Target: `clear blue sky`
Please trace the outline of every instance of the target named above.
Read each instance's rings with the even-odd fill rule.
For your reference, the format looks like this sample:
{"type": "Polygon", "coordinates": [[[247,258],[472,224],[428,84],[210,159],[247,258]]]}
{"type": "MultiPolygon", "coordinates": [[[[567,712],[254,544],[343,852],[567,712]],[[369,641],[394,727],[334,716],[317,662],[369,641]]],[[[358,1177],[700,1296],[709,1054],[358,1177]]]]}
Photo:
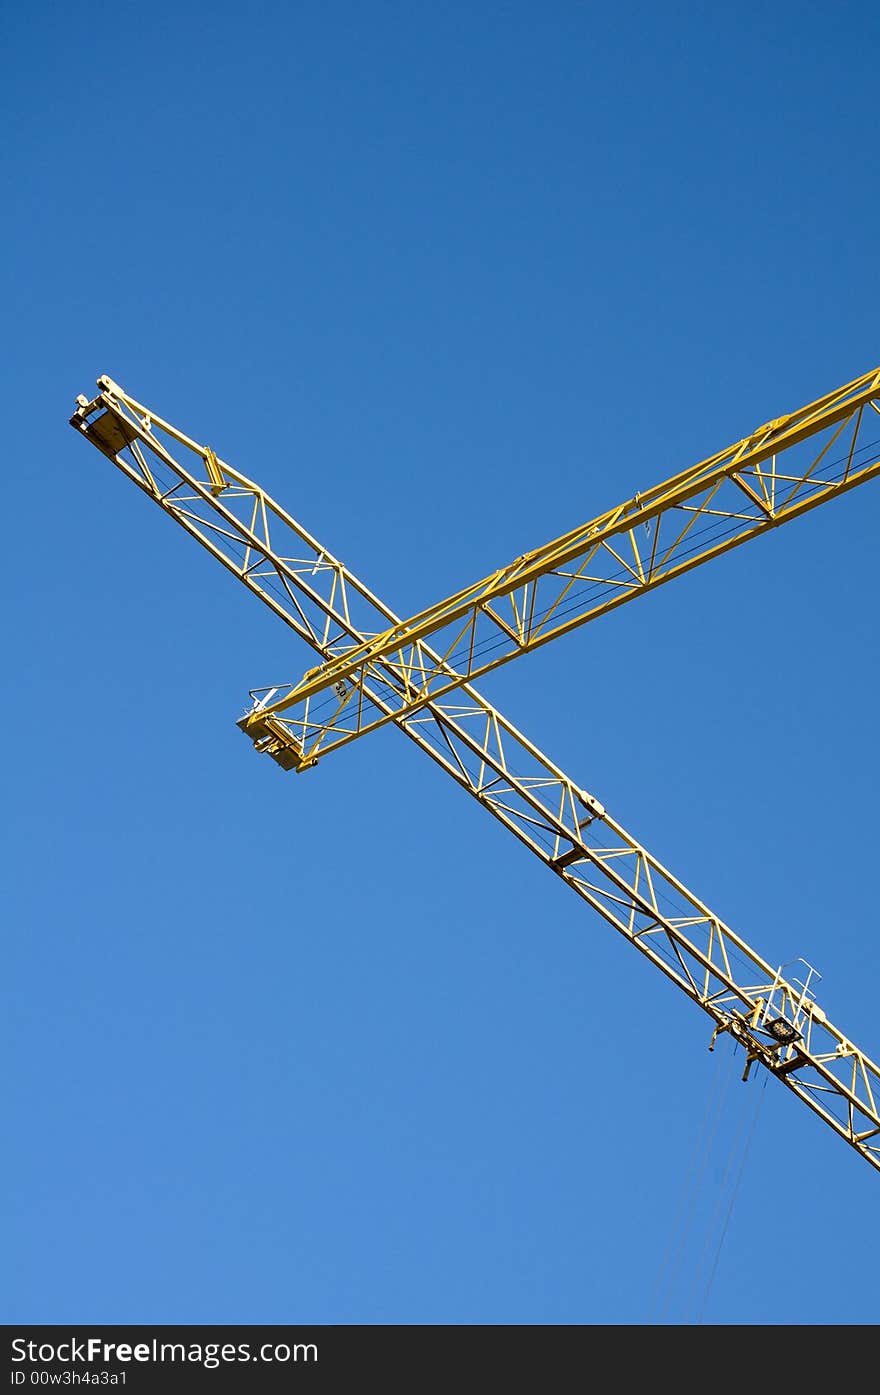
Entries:
{"type": "MultiPolygon", "coordinates": [[[[313,655],[66,425],[76,397],[105,372],[260,483],[404,615],[878,364],[876,6],[695,4],[160,4],[10,6],[2,20],[5,572],[3,1275],[4,1322],[645,1323],[875,1323],[880,1176],[776,1081],[740,1083],[741,1057],[708,1049],[711,1021],[393,729],[377,734],[299,778],[256,758],[233,724],[250,687],[299,676],[313,655]]],[[[773,964],[804,956],[822,973],[821,1000],[834,1023],[877,1060],[876,569],[880,484],[874,483],[489,677],[480,688],[773,964]]]]}

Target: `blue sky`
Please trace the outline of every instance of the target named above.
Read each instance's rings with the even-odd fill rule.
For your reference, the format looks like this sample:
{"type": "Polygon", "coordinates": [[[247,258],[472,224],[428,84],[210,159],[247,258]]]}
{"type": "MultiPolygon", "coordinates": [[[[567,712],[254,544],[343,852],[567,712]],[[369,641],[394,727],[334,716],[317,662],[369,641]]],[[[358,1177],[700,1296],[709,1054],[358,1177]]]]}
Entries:
{"type": "MultiPolygon", "coordinates": [[[[299,676],[312,654],[67,426],[75,398],[105,373],[261,484],[404,615],[877,365],[876,10],[872,5],[368,4],[168,5],[22,5],[3,17],[3,257],[6,516],[4,942],[4,1322],[874,1324],[879,1175],[776,1081],[740,1082],[742,1059],[708,1048],[711,1022],[394,730],[385,729],[298,778],[257,759],[234,725],[250,687],[299,676]]],[[[880,492],[875,482],[486,678],[479,688],[773,964],[804,956],[822,975],[820,999],[835,1024],[878,1060],[876,913],[876,554],[880,492]]]]}

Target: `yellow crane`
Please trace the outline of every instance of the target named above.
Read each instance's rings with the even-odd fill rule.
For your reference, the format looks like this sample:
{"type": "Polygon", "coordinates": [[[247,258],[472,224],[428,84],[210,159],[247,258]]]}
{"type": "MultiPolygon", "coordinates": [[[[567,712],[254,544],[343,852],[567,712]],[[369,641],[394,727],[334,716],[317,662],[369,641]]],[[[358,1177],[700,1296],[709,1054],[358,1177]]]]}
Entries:
{"type": "Polygon", "coordinates": [[[873,478],[880,470],[870,443],[864,442],[866,413],[880,413],[880,373],[875,371],[792,413],[768,423],[720,453],[527,554],[437,604],[330,659],[278,696],[264,694],[243,724],[245,731],[288,765],[294,752],[296,770],[308,769],[320,757],[523,654],[529,652],[873,478]],[[281,746],[265,739],[278,734],[277,720],[283,717],[281,746]],[[393,665],[394,679],[386,677],[385,660],[393,665]]]}
{"type": "Polygon", "coordinates": [[[726,1033],[745,1048],[744,1079],[755,1064],[763,1066],[874,1167],[880,1170],[880,1068],[829,1020],[815,998],[814,971],[804,961],[800,978],[768,963],[615,820],[596,797],[560,769],[477,692],[470,679],[863,482],[880,472],[875,441],[862,441],[865,416],[879,412],[880,369],[800,410],[769,423],[733,447],[527,556],[408,622],[403,622],[262,488],[103,376],[96,396],[79,395],[70,423],[321,656],[322,665],[287,690],[252,690],[253,704],[238,725],[285,769],[304,769],[324,752],[391,721],[703,1010],[713,1022],[711,1043],[726,1033]],[[330,719],[286,715],[330,686],[334,711],[330,719]],[[480,648],[476,630],[486,621],[503,641],[494,651],[480,648]],[[455,637],[440,654],[427,645],[449,622],[455,637]],[[350,707],[366,715],[354,730],[335,725],[350,707]]]}

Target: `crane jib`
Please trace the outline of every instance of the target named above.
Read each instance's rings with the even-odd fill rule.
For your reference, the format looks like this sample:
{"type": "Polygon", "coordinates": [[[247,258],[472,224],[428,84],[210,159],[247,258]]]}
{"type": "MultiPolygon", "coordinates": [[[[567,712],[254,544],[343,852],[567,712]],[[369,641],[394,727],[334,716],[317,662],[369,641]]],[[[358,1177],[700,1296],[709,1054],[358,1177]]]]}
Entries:
{"type": "MultiPolygon", "coordinates": [[[[819,974],[802,960],[794,973],[775,968],[615,820],[602,803],[562,770],[477,691],[467,675],[452,670],[453,702],[447,700],[448,689],[423,697],[413,654],[377,653],[377,639],[407,624],[257,484],[128,394],[111,379],[101,377],[95,398],[79,397],[70,424],[319,655],[320,669],[370,645],[377,661],[359,675],[359,700],[399,729],[710,1018],[713,1026],[710,1048],[727,1035],[746,1049],[745,1077],[755,1063],[763,1066],[875,1169],[880,1170],[880,1069],[821,1009],[814,993],[819,974]]],[[[802,410],[753,432],[723,480],[739,492],[737,505],[724,515],[729,527],[746,520],[752,536],[871,478],[880,467],[860,433],[865,415],[878,412],[876,371],[802,410]],[[798,429],[797,447],[817,441],[809,463],[794,471],[768,462],[782,459],[776,450],[756,460],[756,454],[798,429]],[[835,414],[819,444],[817,423],[822,412],[835,414]]],[[[300,769],[317,754],[298,739],[287,711],[278,712],[277,686],[252,692],[252,706],[238,724],[286,769],[300,769]]],[[[602,548],[623,570],[626,592],[653,578],[661,557],[662,486],[651,492],[653,533],[634,540],[632,525],[621,535],[632,547],[628,554],[607,534],[602,548]]],[[[518,641],[537,617],[534,576],[504,623],[518,641]]],[[[719,479],[699,505],[702,523],[719,517],[719,479]]],[[[677,564],[676,576],[724,550],[717,545],[677,564]]],[[[447,661],[419,641],[418,662],[442,667],[447,661]]],[[[675,543],[687,538],[694,527],[690,515],[679,521],[675,543]]],[[[557,557],[554,575],[567,586],[566,570],[557,557]]],[[[349,684],[333,698],[347,707],[349,684]]]]}

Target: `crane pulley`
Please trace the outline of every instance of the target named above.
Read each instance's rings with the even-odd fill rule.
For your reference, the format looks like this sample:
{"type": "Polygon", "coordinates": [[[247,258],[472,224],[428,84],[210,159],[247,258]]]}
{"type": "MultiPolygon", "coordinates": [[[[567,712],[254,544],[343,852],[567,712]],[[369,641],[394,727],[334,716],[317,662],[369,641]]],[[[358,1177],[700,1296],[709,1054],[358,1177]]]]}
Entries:
{"type": "MultiPolygon", "coordinates": [[[[714,1040],[728,1033],[747,1050],[746,1072],[757,1062],[801,1100],[869,1164],[880,1171],[880,1068],[831,1022],[815,999],[812,970],[802,980],[767,962],[614,819],[599,800],[562,771],[467,681],[457,683],[453,701],[440,696],[412,706],[393,706],[388,693],[408,695],[410,678],[390,651],[375,660],[383,687],[362,680],[368,699],[582,899],[711,1018],[714,1040]]],[[[327,664],[402,624],[397,616],[262,488],[126,393],[112,379],[101,377],[96,397],[79,396],[70,424],[308,644],[327,664]]],[[[264,746],[282,763],[291,746],[268,727],[264,746]]],[[[852,473],[856,449],[854,435],[848,469],[852,473]]]]}

